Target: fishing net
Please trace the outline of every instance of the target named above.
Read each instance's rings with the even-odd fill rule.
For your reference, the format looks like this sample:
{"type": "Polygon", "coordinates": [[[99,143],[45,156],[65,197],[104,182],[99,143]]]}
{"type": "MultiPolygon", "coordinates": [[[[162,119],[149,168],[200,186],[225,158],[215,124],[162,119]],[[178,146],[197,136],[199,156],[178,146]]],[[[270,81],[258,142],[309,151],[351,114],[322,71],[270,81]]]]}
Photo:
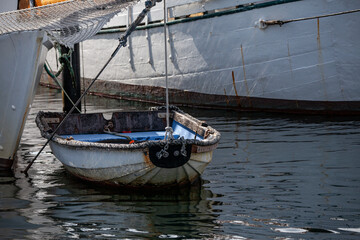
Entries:
{"type": "Polygon", "coordinates": [[[15,32],[41,30],[47,32],[51,39],[63,45],[70,47],[77,43],[89,38],[94,35],[116,14],[120,12],[127,7],[137,2],[139,0],[69,0],[71,1],[62,2],[54,4],[33,8],[3,13],[0,14],[0,35],[15,32]]]}

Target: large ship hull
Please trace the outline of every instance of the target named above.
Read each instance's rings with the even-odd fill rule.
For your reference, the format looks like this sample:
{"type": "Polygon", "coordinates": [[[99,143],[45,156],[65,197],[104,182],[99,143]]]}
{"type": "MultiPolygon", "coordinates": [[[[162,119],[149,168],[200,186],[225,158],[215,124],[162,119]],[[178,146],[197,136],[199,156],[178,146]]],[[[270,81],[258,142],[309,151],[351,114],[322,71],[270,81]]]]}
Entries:
{"type": "Polygon", "coordinates": [[[48,48],[43,44],[48,40],[44,31],[29,31],[27,32],[13,33],[0,35],[0,95],[1,99],[0,110],[0,168],[11,168],[13,164],[26,120],[41,75],[48,48]]]}
{"type": "MultiPolygon", "coordinates": [[[[219,1],[200,2],[196,1],[168,1],[169,20],[167,45],[168,49],[169,83],[172,104],[193,105],[212,108],[228,108],[242,110],[249,110],[351,114],[360,112],[360,49],[357,45],[360,37],[359,12],[317,18],[289,23],[281,26],[262,26],[260,20],[286,20],[318,16],[349,11],[360,8],[360,1],[297,0],[277,1],[219,1]]],[[[161,4],[151,14],[146,23],[133,33],[126,49],[122,49],[92,89],[93,94],[152,102],[163,102],[165,82],[164,77],[164,44],[162,24],[155,21],[161,20],[161,4]]],[[[83,43],[83,75],[87,83],[96,75],[97,67],[104,63],[115,47],[122,30],[121,26],[128,24],[137,12],[137,7],[128,10],[128,15],[120,15],[114,18],[101,33],[83,43]]]]}

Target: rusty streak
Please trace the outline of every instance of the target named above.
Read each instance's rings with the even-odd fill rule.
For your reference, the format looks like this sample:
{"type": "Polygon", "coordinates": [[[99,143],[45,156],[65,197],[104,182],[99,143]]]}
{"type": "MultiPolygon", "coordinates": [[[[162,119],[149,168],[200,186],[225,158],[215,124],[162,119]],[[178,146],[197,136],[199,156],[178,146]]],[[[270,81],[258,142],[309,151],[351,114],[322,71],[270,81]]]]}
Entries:
{"type": "Polygon", "coordinates": [[[244,58],[243,47],[241,43],[241,47],[242,63],[243,69],[244,79],[246,90],[248,101],[249,106],[253,105],[251,104],[251,100],[249,95],[250,95],[248,86],[246,77],[245,62],[244,58]]]}
{"type": "Polygon", "coordinates": [[[229,105],[229,101],[226,91],[225,87],[224,89],[224,92],[225,98],[227,105],[229,105]]]}
{"type": "Polygon", "coordinates": [[[232,71],[232,76],[234,89],[235,91],[236,99],[238,106],[242,107],[241,106],[241,103],[240,98],[237,91],[235,81],[234,71],[232,71]]]}

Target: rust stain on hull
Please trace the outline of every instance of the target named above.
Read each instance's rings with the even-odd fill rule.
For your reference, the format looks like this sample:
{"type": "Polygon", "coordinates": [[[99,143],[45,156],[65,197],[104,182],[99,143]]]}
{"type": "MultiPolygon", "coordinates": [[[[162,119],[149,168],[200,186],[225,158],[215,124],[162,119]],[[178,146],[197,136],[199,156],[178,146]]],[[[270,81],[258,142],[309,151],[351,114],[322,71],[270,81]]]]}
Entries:
{"type": "Polygon", "coordinates": [[[143,155],[145,164],[146,164],[146,166],[153,168],[154,166],[154,165],[151,161],[149,155],[149,149],[146,149],[146,150],[143,155]]]}
{"type": "Polygon", "coordinates": [[[228,106],[229,104],[229,100],[227,96],[226,90],[224,87],[224,91],[225,99],[228,106]]]}
{"type": "Polygon", "coordinates": [[[248,99],[248,102],[250,106],[251,104],[250,94],[249,90],[246,76],[245,63],[244,55],[243,51],[243,47],[241,44],[241,49],[242,63],[243,69],[244,79],[246,90],[247,95],[248,99]]]}
{"type": "Polygon", "coordinates": [[[232,77],[234,89],[237,100],[237,102],[238,106],[242,107],[241,106],[241,101],[238,94],[236,87],[235,78],[234,71],[232,71],[232,77]]]}

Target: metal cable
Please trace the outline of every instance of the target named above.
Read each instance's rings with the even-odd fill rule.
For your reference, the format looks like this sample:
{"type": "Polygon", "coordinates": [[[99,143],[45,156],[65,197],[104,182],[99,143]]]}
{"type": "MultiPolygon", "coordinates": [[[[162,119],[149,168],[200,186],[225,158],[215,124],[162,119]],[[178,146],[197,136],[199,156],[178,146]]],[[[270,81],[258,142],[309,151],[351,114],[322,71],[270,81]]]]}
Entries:
{"type": "Polygon", "coordinates": [[[261,24],[268,25],[278,25],[282,26],[284,24],[294,22],[309,20],[323,18],[332,16],[336,16],[340,15],[353,13],[358,12],[360,11],[360,9],[356,9],[354,10],[347,11],[341,12],[328,14],[316,16],[300,18],[287,20],[273,20],[261,21],[260,20],[261,24]]]}

